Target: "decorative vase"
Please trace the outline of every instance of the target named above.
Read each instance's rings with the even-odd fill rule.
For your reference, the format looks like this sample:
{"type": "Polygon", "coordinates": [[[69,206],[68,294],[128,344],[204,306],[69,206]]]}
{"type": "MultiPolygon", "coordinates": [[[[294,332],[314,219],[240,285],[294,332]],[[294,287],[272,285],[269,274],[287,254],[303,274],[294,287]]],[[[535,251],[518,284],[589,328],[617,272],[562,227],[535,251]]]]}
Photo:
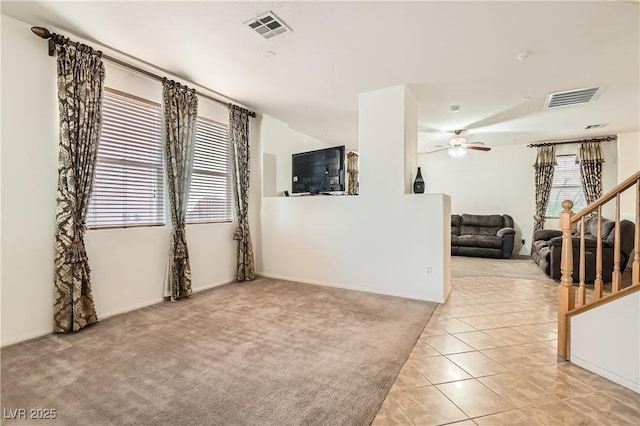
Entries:
{"type": "Polygon", "coordinates": [[[425,183],[423,178],[421,174],[421,167],[418,167],[418,169],[416,177],[413,184],[413,189],[414,193],[418,194],[419,193],[424,193],[425,189],[425,183]]]}

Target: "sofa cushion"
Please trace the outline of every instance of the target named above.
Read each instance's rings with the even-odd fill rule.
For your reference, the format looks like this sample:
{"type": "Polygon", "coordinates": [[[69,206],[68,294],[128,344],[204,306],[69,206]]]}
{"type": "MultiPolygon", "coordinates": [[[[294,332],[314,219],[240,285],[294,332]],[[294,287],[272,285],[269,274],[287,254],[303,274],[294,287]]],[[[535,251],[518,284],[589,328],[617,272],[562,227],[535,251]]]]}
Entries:
{"type": "Polygon", "coordinates": [[[460,229],[461,219],[460,215],[451,215],[451,234],[454,235],[460,235],[460,229]]]}
{"type": "Polygon", "coordinates": [[[458,235],[454,235],[452,232],[451,239],[451,245],[454,246],[459,245],[458,243],[459,237],[458,235]]]}
{"type": "Polygon", "coordinates": [[[463,214],[461,217],[461,225],[465,226],[463,225],[478,227],[492,227],[503,228],[503,215],[479,215],[463,214]]]}
{"type": "Polygon", "coordinates": [[[468,226],[462,225],[460,228],[460,235],[475,235],[492,236],[496,236],[497,232],[502,227],[492,227],[472,226],[468,226]]]}
{"type": "Polygon", "coordinates": [[[489,248],[493,248],[500,249],[502,246],[502,239],[496,236],[482,235],[460,235],[457,240],[457,245],[463,247],[472,247],[489,248]]]}

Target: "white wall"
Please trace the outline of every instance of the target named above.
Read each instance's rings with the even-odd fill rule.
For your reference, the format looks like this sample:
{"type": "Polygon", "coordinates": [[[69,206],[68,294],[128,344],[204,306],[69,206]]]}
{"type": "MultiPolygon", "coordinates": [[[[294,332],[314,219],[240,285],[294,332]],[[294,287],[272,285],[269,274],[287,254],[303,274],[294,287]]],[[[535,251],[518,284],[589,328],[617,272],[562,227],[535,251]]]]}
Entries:
{"type": "MultiPolygon", "coordinates": [[[[466,156],[459,158],[451,158],[445,150],[431,154],[418,154],[418,166],[422,166],[422,172],[428,192],[441,192],[451,195],[451,209],[453,214],[508,214],[513,217],[517,233],[514,254],[529,254],[533,229],[533,216],[535,209],[534,173],[533,166],[537,150],[521,145],[510,146],[494,146],[490,152],[468,152],[466,156]],[[525,245],[521,246],[521,239],[525,239],[525,245]]],[[[606,192],[617,184],[617,152],[615,142],[607,142],[602,144],[606,161],[603,166],[603,191],[606,192]]],[[[577,153],[577,144],[557,145],[557,155],[577,153]]],[[[557,219],[548,219],[545,224],[546,229],[559,229],[557,219]]],[[[605,216],[613,218],[613,206],[607,206],[604,211],[605,216]]]]}
{"type": "MultiPolygon", "coordinates": [[[[416,114],[415,100],[403,85],[360,95],[360,196],[265,197],[262,201],[262,275],[392,295],[443,302],[448,294],[450,286],[449,264],[450,212],[448,197],[441,194],[405,195],[405,134],[417,134],[415,127],[408,130],[405,115],[416,114]],[[431,266],[431,274],[426,273],[427,266],[431,266]]],[[[267,134],[263,132],[263,146],[272,143],[267,134]]]]}
{"type": "MultiPolygon", "coordinates": [[[[46,43],[32,34],[28,25],[2,15],[2,195],[2,346],[48,333],[52,330],[53,266],[58,144],[55,58],[47,56],[46,43]]],[[[161,301],[167,263],[170,226],[87,231],[86,244],[92,272],[92,283],[97,312],[100,318],[161,301]]],[[[232,238],[234,223],[187,225],[187,234],[192,270],[192,287],[196,291],[234,280],[236,243],[232,238]]],[[[107,63],[105,85],[159,102],[161,94],[160,83],[122,70],[107,63]]],[[[259,218],[261,186],[259,119],[251,123],[252,183],[250,219],[255,234],[254,244],[259,244],[259,218]]],[[[224,122],[228,121],[226,107],[201,99],[199,103],[199,114],[224,122]]]]}
{"type": "MultiPolygon", "coordinates": [[[[640,132],[619,134],[617,146],[618,152],[618,183],[623,181],[640,170],[640,132]]],[[[621,217],[635,222],[635,217],[636,203],[640,202],[631,188],[621,195],[621,217]]]]}
{"type": "Polygon", "coordinates": [[[290,128],[288,124],[269,116],[264,116],[261,125],[261,133],[265,142],[263,146],[263,161],[264,165],[263,190],[264,196],[282,196],[285,189],[292,193],[292,154],[330,147],[328,143],[290,128]]]}
{"type": "Polygon", "coordinates": [[[571,319],[571,362],[606,378],[614,382],[640,393],[640,293],[633,294],[578,315],[571,319]]]}

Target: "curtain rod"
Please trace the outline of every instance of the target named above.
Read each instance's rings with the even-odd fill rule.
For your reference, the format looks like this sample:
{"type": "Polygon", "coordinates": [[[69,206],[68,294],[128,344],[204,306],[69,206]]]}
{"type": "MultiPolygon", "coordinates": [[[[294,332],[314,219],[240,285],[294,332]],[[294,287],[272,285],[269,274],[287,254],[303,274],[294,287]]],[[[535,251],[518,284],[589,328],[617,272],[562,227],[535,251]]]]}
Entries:
{"type": "MultiPolygon", "coordinates": [[[[31,29],[34,34],[43,39],[49,39],[48,50],[49,56],[53,56],[56,44],[67,44],[76,47],[83,45],[77,42],[72,41],[65,37],[55,33],[51,33],[48,29],[41,27],[32,27],[31,29]]],[[[135,71],[156,80],[161,81],[167,80],[166,78],[116,58],[95,50],[87,45],[88,49],[107,60],[114,63],[135,71]]],[[[231,105],[231,104],[198,91],[196,91],[196,94],[217,103],[227,106],[231,105]]],[[[253,111],[248,111],[248,114],[252,117],[256,117],[256,113],[253,111]]],[[[194,85],[196,83],[188,82],[194,85]]]]}
{"type": "Polygon", "coordinates": [[[606,136],[608,137],[595,138],[591,139],[575,140],[568,141],[550,142],[545,142],[529,144],[528,143],[527,147],[537,147],[553,145],[571,144],[589,142],[601,142],[612,141],[618,138],[614,136],[606,136]]]}

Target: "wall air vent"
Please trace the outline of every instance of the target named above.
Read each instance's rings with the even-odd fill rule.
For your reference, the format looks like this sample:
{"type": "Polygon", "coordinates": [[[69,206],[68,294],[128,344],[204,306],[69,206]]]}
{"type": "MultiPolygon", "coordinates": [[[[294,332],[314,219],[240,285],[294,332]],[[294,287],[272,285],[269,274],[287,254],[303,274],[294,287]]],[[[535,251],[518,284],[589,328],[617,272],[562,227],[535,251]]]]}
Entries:
{"type": "Polygon", "coordinates": [[[245,22],[246,25],[266,39],[269,39],[287,32],[291,32],[291,29],[280,19],[270,11],[258,17],[245,22]]]}
{"type": "Polygon", "coordinates": [[[545,105],[545,109],[549,109],[582,104],[595,100],[602,90],[602,86],[587,88],[560,92],[550,93],[547,97],[545,105]]]}

